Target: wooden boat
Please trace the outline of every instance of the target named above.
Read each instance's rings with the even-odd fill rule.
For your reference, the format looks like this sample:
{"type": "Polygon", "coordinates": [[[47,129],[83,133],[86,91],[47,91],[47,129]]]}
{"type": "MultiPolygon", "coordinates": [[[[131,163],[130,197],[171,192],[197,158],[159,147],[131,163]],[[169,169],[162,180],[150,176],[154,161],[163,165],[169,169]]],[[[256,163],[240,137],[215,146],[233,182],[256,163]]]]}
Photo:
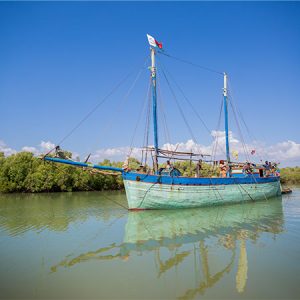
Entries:
{"type": "Polygon", "coordinates": [[[224,78],[223,97],[225,121],[226,153],[226,169],[225,176],[221,178],[211,177],[201,177],[195,178],[182,176],[179,170],[170,166],[166,168],[159,168],[159,159],[176,159],[196,161],[205,157],[203,154],[174,151],[159,148],[158,135],[156,81],[157,73],[155,61],[156,55],[160,53],[161,45],[155,39],[148,35],[148,39],[150,46],[151,65],[150,72],[152,91],[153,136],[154,147],[147,147],[143,150],[152,156],[153,164],[153,168],[142,172],[139,170],[130,170],[125,163],[123,168],[119,168],[108,166],[103,166],[80,162],[76,162],[58,157],[45,156],[44,160],[53,162],[73,165],[79,167],[98,169],[99,170],[119,172],[123,178],[128,202],[128,206],[130,210],[188,208],[239,202],[262,200],[281,195],[280,176],[272,174],[264,175],[263,167],[258,168],[257,171],[243,172],[240,164],[231,162],[229,147],[228,110],[228,100],[227,73],[223,74],[224,78]]]}

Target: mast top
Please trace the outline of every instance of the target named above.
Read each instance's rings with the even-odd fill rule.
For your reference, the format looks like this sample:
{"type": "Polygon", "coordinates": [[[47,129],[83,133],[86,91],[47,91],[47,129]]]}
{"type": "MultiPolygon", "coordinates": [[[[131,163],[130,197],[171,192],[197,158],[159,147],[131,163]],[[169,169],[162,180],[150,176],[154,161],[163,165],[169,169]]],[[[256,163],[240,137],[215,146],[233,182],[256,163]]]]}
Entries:
{"type": "Polygon", "coordinates": [[[223,72],[224,79],[224,83],[223,94],[226,98],[227,96],[227,73],[225,72],[223,72]]]}
{"type": "Polygon", "coordinates": [[[151,47],[162,49],[163,47],[162,43],[157,41],[155,38],[148,34],[147,35],[148,41],[151,47]]]}

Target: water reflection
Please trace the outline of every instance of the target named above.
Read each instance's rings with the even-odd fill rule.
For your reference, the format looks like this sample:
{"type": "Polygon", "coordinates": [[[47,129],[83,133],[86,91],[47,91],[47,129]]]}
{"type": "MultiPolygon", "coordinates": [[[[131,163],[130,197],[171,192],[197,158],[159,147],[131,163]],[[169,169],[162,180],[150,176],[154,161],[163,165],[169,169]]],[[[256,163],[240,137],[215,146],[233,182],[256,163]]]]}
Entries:
{"type": "Polygon", "coordinates": [[[159,252],[160,247],[167,247],[174,246],[179,250],[184,244],[195,243],[199,245],[198,251],[201,259],[203,279],[196,288],[187,290],[181,299],[192,299],[198,293],[203,294],[206,289],[212,286],[221,279],[224,274],[230,272],[234,264],[237,248],[239,248],[239,253],[236,277],[236,288],[239,293],[243,292],[246,286],[248,266],[247,256],[246,241],[251,240],[256,243],[259,238],[261,233],[266,232],[271,233],[275,235],[283,231],[283,215],[281,199],[273,199],[266,202],[246,203],[238,205],[189,210],[161,212],[163,211],[157,211],[137,213],[133,213],[129,215],[124,242],[121,250],[130,253],[130,250],[136,249],[142,251],[153,249],[158,251],[157,260],[160,266],[159,275],[178,265],[176,264],[182,263],[187,256],[192,254],[192,251],[185,251],[178,253],[164,261],[160,261],[159,252]],[[210,240],[213,237],[217,237],[217,248],[218,247],[231,251],[231,255],[224,267],[213,274],[210,271],[210,264],[209,249],[213,250],[216,245],[210,246],[206,246],[206,240],[210,240]]]}
{"type": "MultiPolygon", "coordinates": [[[[107,200],[110,196],[110,192],[85,192],[83,193],[65,193],[31,194],[0,194],[0,230],[4,230],[11,236],[20,235],[32,230],[38,232],[48,229],[54,231],[66,231],[72,222],[82,223],[89,218],[94,217],[100,220],[107,221],[114,217],[117,217],[122,209],[117,205],[112,202],[107,200]]],[[[124,203],[124,194],[121,192],[114,192],[114,201],[124,203]]]]}
{"type": "Polygon", "coordinates": [[[138,255],[153,253],[153,262],[156,267],[156,274],[157,278],[168,276],[171,270],[188,264],[188,260],[193,260],[193,270],[187,271],[194,274],[198,281],[196,285],[185,289],[184,293],[178,297],[182,299],[191,299],[200,294],[204,294],[207,289],[212,287],[228,273],[235,272],[236,290],[242,294],[247,284],[248,272],[247,245],[258,242],[263,234],[271,234],[273,238],[283,231],[283,214],[281,197],[263,202],[247,203],[235,205],[208,208],[166,211],[155,211],[129,212],[125,229],[123,243],[112,243],[101,247],[96,250],[86,252],[76,256],[68,255],[58,263],[51,267],[51,272],[57,272],[61,268],[68,268],[89,261],[103,261],[120,260],[130,262],[138,255]]]}

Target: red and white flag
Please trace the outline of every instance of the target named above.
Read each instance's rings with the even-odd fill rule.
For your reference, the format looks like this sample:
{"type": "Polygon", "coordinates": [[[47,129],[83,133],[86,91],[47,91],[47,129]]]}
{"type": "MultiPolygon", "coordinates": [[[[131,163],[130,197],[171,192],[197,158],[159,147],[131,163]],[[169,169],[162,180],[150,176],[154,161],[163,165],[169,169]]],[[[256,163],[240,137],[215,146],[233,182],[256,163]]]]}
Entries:
{"type": "Polygon", "coordinates": [[[162,43],[159,42],[153,37],[148,34],[147,35],[148,41],[150,45],[150,46],[154,47],[158,47],[158,48],[162,49],[163,45],[162,47],[162,43]]]}

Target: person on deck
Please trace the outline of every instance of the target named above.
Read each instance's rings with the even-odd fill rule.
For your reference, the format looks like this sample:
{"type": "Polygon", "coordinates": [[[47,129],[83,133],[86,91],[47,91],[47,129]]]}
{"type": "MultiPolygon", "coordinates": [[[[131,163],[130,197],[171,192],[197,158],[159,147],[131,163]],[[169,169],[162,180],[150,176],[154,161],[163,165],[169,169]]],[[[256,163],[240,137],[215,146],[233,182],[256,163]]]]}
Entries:
{"type": "Polygon", "coordinates": [[[197,162],[196,169],[196,177],[198,177],[198,179],[201,175],[202,165],[202,160],[201,159],[197,162]]]}
{"type": "Polygon", "coordinates": [[[227,171],[228,169],[226,163],[225,164],[224,160],[220,160],[219,169],[220,167],[220,177],[227,177],[227,171]]]}
{"type": "Polygon", "coordinates": [[[129,172],[130,171],[129,164],[129,157],[127,157],[122,166],[122,168],[125,172],[129,172]]]}
{"type": "Polygon", "coordinates": [[[270,176],[270,172],[271,168],[270,167],[270,163],[267,161],[264,162],[266,163],[262,166],[265,168],[265,177],[269,177],[270,176]]]}
{"type": "Polygon", "coordinates": [[[275,169],[276,171],[275,164],[272,164],[271,162],[269,162],[270,174],[270,175],[274,176],[275,174],[275,169]]]}
{"type": "Polygon", "coordinates": [[[167,160],[166,165],[167,166],[164,168],[169,169],[173,168],[173,165],[169,162],[171,161],[167,160]]]}
{"type": "Polygon", "coordinates": [[[251,165],[248,161],[244,166],[243,169],[244,173],[248,174],[252,174],[253,170],[251,165]]]}
{"type": "Polygon", "coordinates": [[[146,166],[142,165],[140,165],[137,169],[138,172],[141,173],[147,173],[147,169],[146,166]]]}
{"type": "Polygon", "coordinates": [[[280,170],[278,166],[278,163],[275,163],[274,166],[275,169],[274,176],[280,176],[280,170]]]}
{"type": "Polygon", "coordinates": [[[64,151],[59,147],[61,146],[56,146],[55,149],[55,153],[56,157],[58,157],[62,159],[70,159],[65,155],[64,151]]]}

